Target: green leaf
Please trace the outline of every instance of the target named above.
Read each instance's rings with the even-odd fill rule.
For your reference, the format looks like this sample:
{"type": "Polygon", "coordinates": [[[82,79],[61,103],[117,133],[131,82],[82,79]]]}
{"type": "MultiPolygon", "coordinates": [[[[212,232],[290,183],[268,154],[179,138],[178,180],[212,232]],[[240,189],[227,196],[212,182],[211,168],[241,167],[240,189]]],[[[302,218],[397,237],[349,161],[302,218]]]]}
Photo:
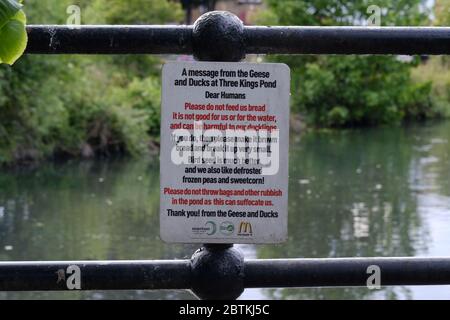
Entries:
{"type": "Polygon", "coordinates": [[[24,13],[21,9],[22,5],[18,2],[14,0],[0,0],[0,63],[4,63],[12,65],[24,52],[27,44],[27,35],[25,26],[26,24],[26,17],[24,13]]]}
{"type": "Polygon", "coordinates": [[[13,17],[21,10],[22,6],[19,2],[12,0],[0,0],[0,29],[13,17]]]}

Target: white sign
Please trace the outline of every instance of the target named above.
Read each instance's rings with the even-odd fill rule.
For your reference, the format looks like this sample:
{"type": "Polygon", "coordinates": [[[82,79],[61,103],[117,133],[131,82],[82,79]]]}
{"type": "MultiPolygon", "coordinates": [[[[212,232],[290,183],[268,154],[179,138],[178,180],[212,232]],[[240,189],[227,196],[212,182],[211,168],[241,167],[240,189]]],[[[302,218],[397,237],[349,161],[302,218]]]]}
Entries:
{"type": "Polygon", "coordinates": [[[288,162],[290,69],[283,64],[226,63],[212,62],[174,62],[163,65],[162,80],[161,156],[160,160],[161,182],[160,233],[163,241],[181,243],[277,243],[285,241],[287,237],[288,162]]]}

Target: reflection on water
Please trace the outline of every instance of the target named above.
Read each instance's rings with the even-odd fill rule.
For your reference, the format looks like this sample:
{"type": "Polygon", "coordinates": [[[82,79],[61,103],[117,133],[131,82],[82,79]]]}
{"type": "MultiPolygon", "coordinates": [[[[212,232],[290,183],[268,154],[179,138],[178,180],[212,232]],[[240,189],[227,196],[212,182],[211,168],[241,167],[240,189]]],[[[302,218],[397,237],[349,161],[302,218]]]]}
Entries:
{"type": "MultiPolygon", "coordinates": [[[[450,217],[450,122],[430,125],[401,128],[385,128],[350,131],[311,133],[291,137],[290,158],[289,211],[289,239],[286,244],[274,246],[239,246],[249,258],[325,257],[450,255],[449,241],[450,217]]],[[[167,245],[158,240],[159,168],[158,159],[148,160],[124,160],[43,165],[39,169],[3,170],[0,174],[0,260],[86,260],[109,259],[165,259],[188,258],[196,248],[192,245],[167,245]]],[[[428,298],[450,298],[449,287],[394,287],[375,291],[364,288],[328,288],[247,290],[242,298],[321,299],[325,298],[352,299],[386,298],[391,299],[428,298]]],[[[67,298],[100,299],[104,298],[167,299],[193,298],[188,291],[122,291],[116,292],[13,293],[0,293],[0,298],[67,298]]]]}

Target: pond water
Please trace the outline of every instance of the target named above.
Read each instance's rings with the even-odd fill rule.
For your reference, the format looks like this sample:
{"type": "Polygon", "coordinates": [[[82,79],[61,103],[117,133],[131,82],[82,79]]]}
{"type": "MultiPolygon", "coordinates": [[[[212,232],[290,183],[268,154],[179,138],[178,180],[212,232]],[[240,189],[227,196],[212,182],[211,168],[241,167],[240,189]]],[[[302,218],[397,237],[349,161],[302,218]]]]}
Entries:
{"type": "MultiPolygon", "coordinates": [[[[290,150],[289,213],[289,239],[284,245],[238,245],[248,258],[344,257],[397,256],[450,256],[450,122],[416,126],[307,133],[300,136],[292,133],[290,150]]],[[[0,170],[0,261],[15,260],[85,260],[108,259],[162,259],[189,258],[197,247],[193,245],[166,245],[159,240],[159,159],[72,162],[61,164],[45,164],[36,169],[0,170]]],[[[391,287],[373,291],[364,288],[247,289],[241,298],[250,299],[450,299],[450,286],[410,287],[391,287]]],[[[30,293],[0,292],[0,299],[43,298],[94,299],[167,299],[194,298],[188,291],[120,291],[116,292],[34,292],[30,293]]]]}

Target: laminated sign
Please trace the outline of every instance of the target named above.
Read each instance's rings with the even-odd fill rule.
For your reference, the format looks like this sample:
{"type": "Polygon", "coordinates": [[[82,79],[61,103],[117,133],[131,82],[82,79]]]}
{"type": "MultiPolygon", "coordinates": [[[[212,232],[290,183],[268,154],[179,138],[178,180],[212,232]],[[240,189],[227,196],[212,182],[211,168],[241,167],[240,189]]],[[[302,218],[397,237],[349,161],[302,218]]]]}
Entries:
{"type": "Polygon", "coordinates": [[[285,64],[231,63],[213,62],[174,62],[165,64],[163,68],[160,172],[161,176],[160,233],[163,241],[181,243],[279,243],[287,238],[288,160],[289,120],[290,70],[285,64]]]}

